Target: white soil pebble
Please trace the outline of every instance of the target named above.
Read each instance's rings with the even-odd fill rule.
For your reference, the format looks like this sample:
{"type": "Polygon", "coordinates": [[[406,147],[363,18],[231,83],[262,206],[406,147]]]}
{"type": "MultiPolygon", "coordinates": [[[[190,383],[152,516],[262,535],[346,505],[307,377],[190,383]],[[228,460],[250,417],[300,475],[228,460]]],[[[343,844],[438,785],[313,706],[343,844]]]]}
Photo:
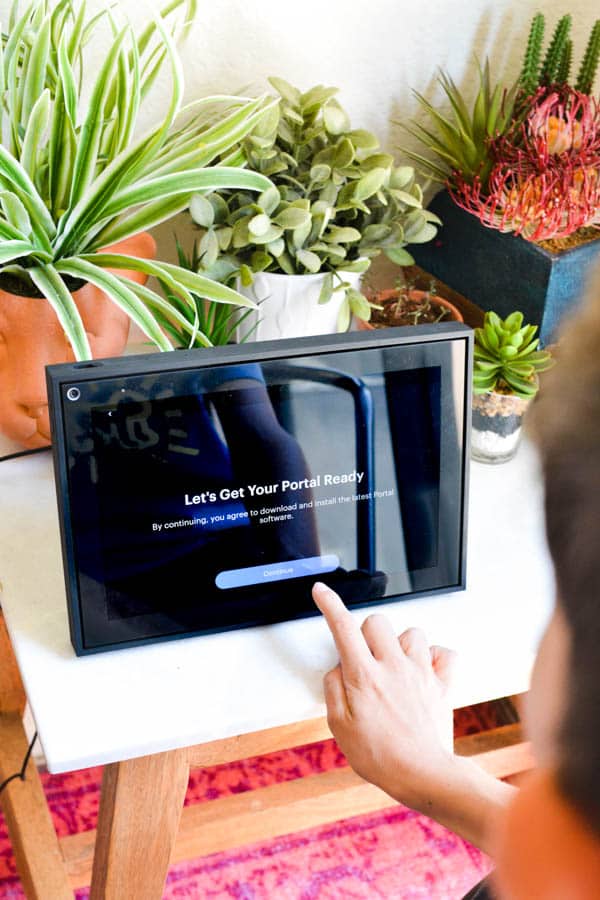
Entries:
{"type": "Polygon", "coordinates": [[[516,451],[520,439],[521,429],[520,427],[508,435],[502,435],[490,430],[481,430],[473,428],[471,434],[471,456],[478,461],[492,463],[499,463],[510,459],[516,451]]]}

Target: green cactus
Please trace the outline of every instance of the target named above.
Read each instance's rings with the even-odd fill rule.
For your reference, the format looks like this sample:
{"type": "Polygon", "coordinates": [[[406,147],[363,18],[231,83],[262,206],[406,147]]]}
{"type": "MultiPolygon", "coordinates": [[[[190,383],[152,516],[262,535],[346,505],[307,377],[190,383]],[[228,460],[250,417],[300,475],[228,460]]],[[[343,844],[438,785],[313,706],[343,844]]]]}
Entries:
{"type": "Polygon", "coordinates": [[[575,86],[577,90],[585,94],[591,94],[600,58],[600,19],[595,22],[592,29],[578,75],[577,81],[575,86]]]}
{"type": "Polygon", "coordinates": [[[534,94],[539,84],[542,48],[545,29],[545,16],[541,13],[537,13],[534,17],[531,24],[528,39],[524,60],[519,80],[522,90],[528,95],[534,94]]]}
{"type": "Polygon", "coordinates": [[[570,39],[565,42],[559,66],[557,73],[556,80],[558,84],[568,84],[571,70],[573,51],[573,41],[570,39]]]}
{"type": "Polygon", "coordinates": [[[492,310],[485,314],[484,327],[475,329],[473,385],[474,393],[481,394],[496,390],[526,399],[532,398],[538,391],[538,374],[550,368],[554,364],[551,355],[548,351],[538,349],[540,340],[535,337],[537,326],[531,325],[523,325],[523,314],[517,310],[503,320],[492,310]]]}
{"type": "Polygon", "coordinates": [[[554,32],[541,68],[540,80],[540,84],[544,86],[548,86],[558,81],[558,75],[566,43],[569,38],[572,22],[572,18],[570,14],[566,14],[559,19],[554,32]]]}
{"type": "MultiPolygon", "coordinates": [[[[573,55],[573,42],[570,37],[572,18],[569,13],[559,18],[542,63],[543,43],[546,23],[543,13],[537,13],[532,20],[520,75],[518,81],[521,93],[517,106],[521,108],[522,102],[533,96],[540,87],[549,87],[553,85],[569,85],[573,55]]],[[[595,78],[600,60],[600,19],[593,25],[574,86],[576,90],[588,95],[592,93],[595,78]]]]}

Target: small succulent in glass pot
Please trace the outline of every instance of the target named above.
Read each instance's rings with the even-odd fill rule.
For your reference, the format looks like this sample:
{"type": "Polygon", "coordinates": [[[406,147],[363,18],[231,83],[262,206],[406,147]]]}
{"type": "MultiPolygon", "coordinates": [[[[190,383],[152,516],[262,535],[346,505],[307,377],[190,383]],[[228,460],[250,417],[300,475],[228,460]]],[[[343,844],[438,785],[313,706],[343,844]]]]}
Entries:
{"type": "Polygon", "coordinates": [[[475,330],[473,386],[472,457],[479,462],[498,463],[511,459],[516,452],[520,439],[523,417],[529,404],[539,389],[538,375],[552,366],[553,361],[549,351],[539,349],[539,339],[535,337],[538,326],[523,323],[523,313],[516,311],[503,320],[494,311],[485,313],[484,326],[475,330]]]}

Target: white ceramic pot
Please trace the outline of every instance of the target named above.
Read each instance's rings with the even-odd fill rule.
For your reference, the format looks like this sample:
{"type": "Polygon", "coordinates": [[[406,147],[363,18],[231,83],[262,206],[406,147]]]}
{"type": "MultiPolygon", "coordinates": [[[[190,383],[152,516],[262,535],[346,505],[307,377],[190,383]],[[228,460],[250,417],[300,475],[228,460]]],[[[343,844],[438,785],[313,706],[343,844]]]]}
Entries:
{"type": "MultiPolygon", "coordinates": [[[[250,340],[257,341],[335,333],[337,329],[337,318],[344,299],[344,291],[336,291],[326,304],[317,303],[326,273],[291,275],[264,272],[255,274],[253,284],[248,287],[237,285],[239,292],[259,303],[259,310],[250,312],[238,327],[238,340],[250,340]]],[[[362,273],[339,272],[340,277],[352,287],[358,289],[362,273]]]]}

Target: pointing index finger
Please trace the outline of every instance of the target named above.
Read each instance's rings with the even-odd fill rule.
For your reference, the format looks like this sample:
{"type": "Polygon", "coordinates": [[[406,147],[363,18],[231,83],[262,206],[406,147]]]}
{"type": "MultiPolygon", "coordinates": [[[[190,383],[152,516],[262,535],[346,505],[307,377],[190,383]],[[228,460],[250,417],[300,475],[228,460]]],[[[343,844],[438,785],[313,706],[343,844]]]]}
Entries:
{"type": "Polygon", "coordinates": [[[318,581],[313,587],[312,594],[314,601],[326,620],[335,642],[344,676],[352,679],[367,666],[372,663],[372,657],[361,630],[337,593],[318,581]]]}

